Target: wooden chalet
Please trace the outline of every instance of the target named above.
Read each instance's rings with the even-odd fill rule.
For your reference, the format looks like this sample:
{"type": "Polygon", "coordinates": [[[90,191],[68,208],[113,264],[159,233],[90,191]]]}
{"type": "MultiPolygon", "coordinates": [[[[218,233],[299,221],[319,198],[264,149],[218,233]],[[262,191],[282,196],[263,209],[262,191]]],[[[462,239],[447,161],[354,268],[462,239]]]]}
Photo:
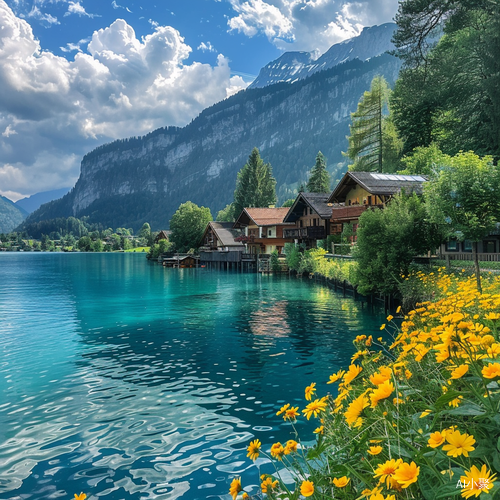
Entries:
{"type": "Polygon", "coordinates": [[[169,236],[171,232],[172,231],[161,230],[155,238],[154,242],[155,244],[159,243],[160,240],[165,240],[169,241],[169,236]]]}
{"type": "Polygon", "coordinates": [[[372,172],[347,172],[327,200],[331,205],[331,214],[332,234],[341,234],[344,224],[353,224],[354,231],[356,231],[359,217],[366,209],[383,208],[392,197],[401,192],[423,194],[423,184],[428,178],[418,175],[387,174],[372,172]]]}
{"type": "Polygon", "coordinates": [[[279,254],[283,253],[284,245],[288,242],[293,243],[293,238],[284,238],[283,231],[287,228],[295,224],[282,222],[290,209],[286,207],[272,208],[245,208],[235,222],[233,227],[236,229],[244,229],[244,235],[237,239],[246,244],[247,252],[253,254],[269,254],[277,249],[279,254]]]}
{"type": "Polygon", "coordinates": [[[296,243],[305,243],[308,248],[317,247],[317,241],[324,239],[331,234],[331,220],[332,208],[328,201],[330,193],[299,193],[294,203],[283,220],[284,223],[292,223],[295,225],[283,229],[283,238],[292,240],[296,243]]]}
{"type": "Polygon", "coordinates": [[[242,236],[242,232],[233,228],[234,223],[230,222],[217,222],[213,221],[208,223],[202,238],[200,245],[204,250],[213,251],[232,251],[245,252],[245,245],[239,241],[235,241],[235,238],[242,236]]]}

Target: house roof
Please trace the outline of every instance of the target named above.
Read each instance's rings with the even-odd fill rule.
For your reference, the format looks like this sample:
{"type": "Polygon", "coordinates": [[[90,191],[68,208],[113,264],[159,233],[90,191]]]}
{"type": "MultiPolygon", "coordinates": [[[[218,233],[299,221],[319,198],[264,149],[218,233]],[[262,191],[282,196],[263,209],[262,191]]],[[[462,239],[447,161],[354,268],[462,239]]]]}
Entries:
{"type": "Polygon", "coordinates": [[[218,239],[224,247],[244,247],[243,243],[234,241],[235,238],[242,235],[239,230],[233,229],[233,222],[219,222],[211,221],[207,226],[204,233],[202,241],[205,239],[205,235],[209,228],[212,228],[218,239]]]}
{"type": "Polygon", "coordinates": [[[260,208],[253,207],[249,208],[244,208],[242,212],[234,224],[234,228],[247,226],[252,222],[258,226],[272,226],[280,224],[283,224],[283,220],[289,211],[289,207],[267,208],[260,208]]]}
{"type": "Polygon", "coordinates": [[[331,193],[299,193],[294,203],[290,208],[283,222],[294,222],[300,218],[303,214],[303,209],[307,207],[311,208],[313,211],[323,219],[330,219],[332,211],[331,205],[328,205],[328,199],[331,193]]]}
{"type": "Polygon", "coordinates": [[[344,202],[349,191],[354,187],[358,185],[371,194],[376,195],[391,196],[403,190],[410,192],[415,192],[420,195],[423,190],[423,183],[428,180],[426,176],[416,175],[386,174],[374,172],[347,172],[329,197],[328,202],[333,203],[344,202]]]}

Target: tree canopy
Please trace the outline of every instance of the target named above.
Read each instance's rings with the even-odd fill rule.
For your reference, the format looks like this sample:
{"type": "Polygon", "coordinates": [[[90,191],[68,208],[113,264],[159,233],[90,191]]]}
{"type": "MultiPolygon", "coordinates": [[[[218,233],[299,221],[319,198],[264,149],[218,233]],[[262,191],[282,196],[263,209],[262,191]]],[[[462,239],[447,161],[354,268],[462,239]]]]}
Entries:
{"type": "Polygon", "coordinates": [[[414,257],[435,248],[440,243],[441,239],[436,225],[429,223],[424,202],[415,194],[408,196],[401,194],[393,199],[384,210],[368,210],[361,215],[357,232],[357,244],[354,253],[359,265],[356,269],[355,280],[361,293],[394,293],[398,291],[401,274],[407,274],[410,265],[414,257]]]}
{"type": "Polygon", "coordinates": [[[388,104],[390,92],[386,80],[381,76],[376,76],[372,81],[370,91],[365,91],[358,105],[357,110],[351,114],[350,134],[348,138],[348,149],[345,154],[353,163],[349,170],[360,171],[394,172],[397,168],[398,160],[402,145],[390,116],[388,116],[388,104]]]}
{"type": "Polygon", "coordinates": [[[249,207],[265,207],[276,204],[277,199],[276,192],[276,180],[272,174],[272,168],[270,164],[266,164],[261,158],[258,149],[254,148],[251,153],[247,162],[242,169],[238,172],[233,204],[234,210],[234,216],[238,217],[244,208],[249,207]]]}
{"type": "Polygon", "coordinates": [[[468,240],[472,242],[478,289],[481,289],[478,258],[477,253],[477,243],[495,229],[497,223],[500,219],[500,205],[499,201],[500,185],[500,168],[494,165],[491,156],[482,158],[471,152],[462,152],[453,157],[448,157],[447,162],[424,187],[427,207],[430,219],[441,227],[448,238],[455,238],[459,240],[468,240]]]}
{"type": "Polygon", "coordinates": [[[319,151],[316,157],[315,165],[312,169],[306,188],[307,192],[324,193],[330,191],[330,176],[327,170],[326,165],[326,160],[323,154],[319,151]]]}
{"type": "Polygon", "coordinates": [[[405,143],[404,152],[408,153],[417,146],[428,146],[435,141],[443,152],[453,155],[462,150],[472,150],[481,155],[491,154],[497,161],[500,157],[500,86],[497,81],[500,70],[500,3],[496,1],[420,0],[402,0],[396,19],[398,26],[394,39],[398,54],[403,58],[405,66],[398,79],[391,100],[395,123],[405,143]]]}
{"type": "Polygon", "coordinates": [[[170,220],[170,224],[171,234],[170,239],[175,245],[176,250],[180,252],[185,252],[193,248],[198,247],[204,231],[208,223],[213,220],[211,213],[209,208],[200,207],[188,200],[186,203],[181,204],[170,220]]]}

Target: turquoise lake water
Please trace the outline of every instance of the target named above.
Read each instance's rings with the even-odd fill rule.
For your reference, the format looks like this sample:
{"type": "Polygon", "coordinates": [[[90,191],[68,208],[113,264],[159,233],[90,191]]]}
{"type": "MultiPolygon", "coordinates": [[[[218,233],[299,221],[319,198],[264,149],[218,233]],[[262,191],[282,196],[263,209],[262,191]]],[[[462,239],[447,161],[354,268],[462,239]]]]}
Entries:
{"type": "MultiPolygon", "coordinates": [[[[315,381],[321,396],[333,387],[325,384],[330,374],[347,365],[354,351],[351,339],[361,333],[379,336],[384,314],[368,312],[360,303],[307,280],[210,271],[203,269],[166,269],[146,261],[143,254],[80,254],[0,253],[0,499],[68,499],[83,491],[91,499],[229,499],[228,490],[233,475],[242,475],[248,492],[256,492],[259,471],[245,455],[249,440],[258,438],[268,450],[273,442],[291,439],[290,426],[274,414],[286,402],[305,407],[304,387],[315,381]]],[[[316,423],[300,420],[297,427],[304,441],[310,441],[316,423]]],[[[271,472],[270,464],[259,458],[260,471],[271,472]]]]}

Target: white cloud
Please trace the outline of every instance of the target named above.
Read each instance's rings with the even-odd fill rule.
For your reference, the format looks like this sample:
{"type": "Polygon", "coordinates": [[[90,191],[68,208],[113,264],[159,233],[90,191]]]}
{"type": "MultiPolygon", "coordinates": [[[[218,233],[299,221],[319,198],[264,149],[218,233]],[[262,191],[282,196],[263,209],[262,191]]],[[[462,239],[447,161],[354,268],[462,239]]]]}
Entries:
{"type": "Polygon", "coordinates": [[[333,44],[352,37],[358,35],[364,26],[370,26],[391,21],[397,10],[398,0],[366,0],[353,2],[338,0],[230,0],[233,8],[237,15],[228,19],[229,30],[237,31],[251,37],[261,33],[265,34],[272,43],[282,50],[300,50],[323,53],[333,44]]]}
{"type": "Polygon", "coordinates": [[[208,41],[207,43],[203,42],[197,47],[197,50],[201,50],[203,52],[217,52],[215,48],[212,46],[211,42],[208,41]]]}
{"type": "Polygon", "coordinates": [[[100,17],[100,16],[93,14],[87,13],[85,9],[79,2],[69,1],[68,7],[68,11],[64,14],[64,16],[68,16],[72,14],[75,14],[80,16],[90,17],[88,18],[100,17]]]}
{"type": "Polygon", "coordinates": [[[80,50],[71,61],[43,50],[35,38],[28,22],[15,16],[4,0],[0,0],[0,118],[0,164],[0,185],[2,190],[25,194],[66,186],[78,177],[81,157],[95,146],[114,139],[144,134],[160,126],[172,125],[183,126],[205,108],[246,86],[242,80],[232,77],[227,59],[219,54],[215,66],[194,62],[188,65],[184,63],[192,51],[176,29],[166,26],[158,26],[153,32],[139,40],[132,27],[119,18],[108,27],[95,32],[86,48],[85,41],[79,41],[80,50]]]}
{"type": "Polygon", "coordinates": [[[47,27],[51,27],[52,25],[56,25],[61,24],[56,17],[50,14],[46,13],[42,13],[38,7],[39,6],[33,5],[32,9],[27,15],[28,18],[32,18],[38,20],[43,26],[47,27]]]}

